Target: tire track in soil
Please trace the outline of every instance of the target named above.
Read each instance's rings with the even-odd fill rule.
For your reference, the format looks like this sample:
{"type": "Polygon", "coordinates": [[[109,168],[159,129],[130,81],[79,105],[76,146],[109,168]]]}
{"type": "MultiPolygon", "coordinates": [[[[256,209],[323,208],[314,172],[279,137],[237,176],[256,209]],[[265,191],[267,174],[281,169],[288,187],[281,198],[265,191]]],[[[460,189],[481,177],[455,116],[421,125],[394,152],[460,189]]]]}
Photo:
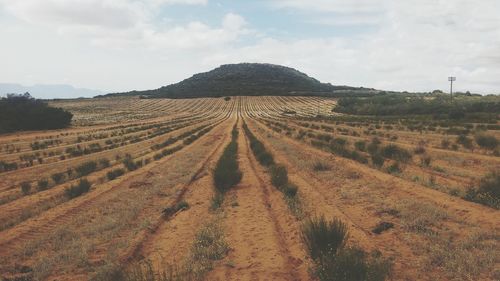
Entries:
{"type": "Polygon", "coordinates": [[[222,150],[228,142],[228,136],[232,127],[227,126],[224,133],[224,136],[203,162],[199,164],[190,181],[179,190],[175,199],[167,206],[174,206],[185,199],[190,205],[189,209],[175,213],[168,217],[160,215],[149,229],[138,235],[140,238],[136,243],[121,259],[123,263],[130,263],[136,260],[141,259],[152,261],[153,266],[160,266],[159,270],[166,268],[166,266],[175,264],[182,261],[187,254],[194,238],[196,232],[202,223],[206,221],[211,215],[208,211],[210,204],[210,199],[213,193],[213,187],[211,175],[208,171],[212,168],[222,150]]]}
{"type": "Polygon", "coordinates": [[[237,203],[230,206],[225,205],[226,239],[231,248],[225,264],[221,264],[208,274],[206,280],[309,280],[305,261],[305,253],[302,248],[296,220],[289,212],[280,192],[267,184],[259,174],[264,172],[256,168],[256,163],[250,154],[249,145],[240,124],[238,142],[238,154],[240,169],[243,174],[242,181],[226,194],[226,198],[234,198],[237,203]]]}
{"type": "MultiPolygon", "coordinates": [[[[420,202],[432,202],[452,212],[456,212],[453,208],[457,199],[453,198],[447,198],[446,202],[451,205],[447,206],[437,201],[439,197],[444,197],[443,194],[429,198],[426,193],[438,192],[433,190],[428,190],[425,188],[418,193],[413,188],[410,192],[399,178],[384,174],[377,174],[378,171],[371,171],[368,168],[361,165],[351,164],[349,160],[343,159],[323,151],[313,148],[289,138],[279,136],[280,140],[290,145],[295,149],[302,150],[312,158],[322,156],[321,158],[329,162],[332,161],[337,164],[333,166],[345,165],[342,169],[349,169],[359,172],[363,178],[363,182],[379,182],[383,181],[387,186],[391,186],[390,190],[384,191],[385,196],[397,198],[412,198],[420,202]]],[[[397,258],[394,270],[396,280],[411,280],[414,278],[425,280],[432,280],[426,272],[418,269],[415,265],[422,263],[419,254],[415,252],[407,242],[402,238],[405,234],[400,231],[395,231],[398,227],[381,235],[373,235],[365,236],[365,243],[361,240],[363,246],[368,243],[372,245],[367,246],[381,250],[397,258]]],[[[335,205],[340,212],[344,214],[350,224],[353,223],[359,230],[367,233],[379,221],[383,218],[373,214],[373,210],[369,207],[369,202],[357,203],[358,206],[350,205],[346,205],[339,200],[338,190],[325,188],[332,185],[309,172],[295,169],[294,165],[289,163],[291,170],[295,170],[296,175],[291,175],[292,180],[294,176],[304,179],[307,178],[306,183],[317,187],[317,189],[330,204],[335,205]]],[[[286,159],[286,154],[273,146],[271,149],[277,154],[286,159]]],[[[433,268],[433,277],[437,276],[444,277],[443,272],[433,268]]],[[[498,229],[498,220],[496,224],[490,219],[492,229],[498,229]]],[[[257,126],[264,128],[265,132],[270,132],[264,125],[251,122],[257,126]]],[[[492,214],[484,212],[485,217],[480,218],[488,221],[486,216],[492,214]]],[[[357,243],[362,236],[354,237],[357,243]]],[[[459,208],[467,209],[466,203],[459,208]]],[[[460,217],[461,211],[458,211],[457,216],[460,217]]],[[[477,206],[481,209],[485,207],[477,206]]]]}
{"type": "Polygon", "coordinates": [[[339,207],[339,202],[335,194],[337,191],[333,188],[331,183],[326,183],[310,172],[298,169],[289,161],[284,153],[276,148],[259,133],[254,132],[274,155],[276,160],[287,167],[291,181],[299,186],[299,193],[307,210],[309,217],[323,215],[329,218],[337,217],[349,225],[349,235],[353,241],[367,251],[372,251],[378,249],[382,249],[391,256],[402,256],[407,257],[406,260],[400,260],[395,265],[395,270],[398,274],[403,271],[399,269],[405,269],[405,274],[394,276],[408,281],[407,277],[416,276],[417,273],[411,270],[416,260],[408,258],[415,255],[409,247],[400,241],[396,234],[392,231],[387,232],[382,235],[376,235],[371,232],[370,228],[357,222],[356,217],[363,217],[368,221],[378,222],[380,220],[368,217],[367,214],[358,214],[349,213],[339,207]]]}

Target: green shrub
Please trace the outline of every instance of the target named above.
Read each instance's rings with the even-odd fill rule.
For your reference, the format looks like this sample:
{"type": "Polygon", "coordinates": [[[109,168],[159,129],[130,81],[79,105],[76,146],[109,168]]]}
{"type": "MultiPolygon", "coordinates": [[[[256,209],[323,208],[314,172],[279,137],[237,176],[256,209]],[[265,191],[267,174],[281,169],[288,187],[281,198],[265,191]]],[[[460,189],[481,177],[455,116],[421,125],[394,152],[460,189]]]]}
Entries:
{"type": "Polygon", "coordinates": [[[348,238],[348,232],[347,225],[342,222],[341,220],[335,219],[331,221],[327,221],[323,215],[322,217],[310,218],[305,222],[302,228],[302,238],[310,255],[313,260],[321,260],[329,256],[335,255],[339,249],[343,248],[348,238]]]}
{"type": "Polygon", "coordinates": [[[224,200],[224,195],[222,193],[216,192],[213,198],[212,197],[211,210],[215,210],[219,209],[222,205],[224,200]]]}
{"type": "Polygon", "coordinates": [[[248,128],[246,124],[243,124],[243,128],[250,141],[250,147],[254,155],[259,163],[264,166],[268,167],[272,165],[274,165],[274,160],[272,156],[266,149],[262,142],[259,141],[252,133],[248,128]]]}
{"type": "Polygon", "coordinates": [[[496,199],[500,200],[500,171],[495,171],[497,172],[490,173],[485,176],[485,177],[481,179],[479,187],[479,192],[482,193],[487,194],[496,199]]]}
{"type": "Polygon", "coordinates": [[[129,171],[133,171],[138,169],[139,167],[137,162],[135,162],[130,154],[127,154],[125,157],[125,158],[122,163],[123,163],[124,167],[129,171]]]}
{"type": "Polygon", "coordinates": [[[91,184],[87,179],[81,179],[77,185],[73,185],[67,188],[66,187],[65,193],[68,198],[71,199],[75,198],[83,194],[88,192],[90,190],[91,184]]]}
{"type": "Polygon", "coordinates": [[[463,134],[458,136],[456,141],[457,143],[462,145],[464,148],[468,149],[472,149],[473,147],[472,140],[463,134]]]}
{"type": "Polygon", "coordinates": [[[485,149],[494,150],[498,145],[498,141],[495,136],[489,135],[480,134],[475,136],[475,140],[477,144],[481,147],[485,149]]]}
{"type": "Polygon", "coordinates": [[[316,269],[316,273],[320,281],[361,281],[381,281],[385,280],[390,276],[391,270],[391,263],[382,257],[379,252],[375,252],[370,255],[364,252],[363,250],[356,247],[343,248],[335,255],[328,256],[316,269]]]}
{"type": "Polygon", "coordinates": [[[105,168],[110,166],[110,160],[105,158],[101,158],[100,160],[99,158],[99,165],[101,168],[105,168]]]}
{"type": "Polygon", "coordinates": [[[373,155],[374,154],[378,152],[380,144],[381,143],[379,139],[375,137],[375,139],[374,137],[368,146],[367,149],[368,153],[373,155]]]}
{"type": "Polygon", "coordinates": [[[465,194],[464,199],[475,202],[495,208],[500,210],[500,172],[494,172],[488,174],[484,177],[481,180],[478,188],[469,188],[465,194]]]}
{"type": "Polygon", "coordinates": [[[215,186],[218,192],[223,193],[227,192],[231,187],[237,184],[241,181],[242,175],[241,170],[240,172],[237,157],[237,138],[233,132],[232,140],[225,149],[222,155],[218,161],[215,168],[213,176],[215,186]]]}
{"type": "Polygon", "coordinates": [[[327,171],[331,169],[331,167],[327,164],[323,162],[320,161],[316,161],[313,165],[313,170],[316,171],[327,171]]]}
{"type": "Polygon", "coordinates": [[[118,168],[107,172],[107,176],[108,180],[113,180],[119,177],[124,174],[125,174],[125,170],[121,168],[118,168]]]}
{"type": "Polygon", "coordinates": [[[385,161],[384,157],[382,157],[379,153],[375,153],[371,155],[371,157],[372,163],[375,167],[380,168],[382,167],[385,161]]]}
{"type": "Polygon", "coordinates": [[[284,186],[283,186],[281,191],[285,194],[284,195],[290,198],[292,198],[296,196],[298,191],[298,187],[295,185],[291,183],[289,183],[284,186]]]}
{"type": "Polygon", "coordinates": [[[356,149],[360,151],[364,151],[362,152],[366,151],[366,142],[364,141],[358,141],[354,143],[356,149]]]}
{"type": "Polygon", "coordinates": [[[271,181],[274,186],[278,188],[279,188],[288,184],[288,176],[286,167],[279,165],[275,165],[270,168],[271,175],[271,181]]]}
{"type": "Polygon", "coordinates": [[[305,222],[302,228],[302,238],[311,257],[315,263],[314,273],[320,281],[357,281],[361,280],[378,281],[387,280],[385,279],[390,276],[392,263],[382,257],[379,252],[373,252],[370,256],[362,250],[356,247],[346,247],[346,243],[348,239],[348,229],[346,224],[336,218],[329,222],[323,217],[309,219],[305,222]]]}
{"type": "Polygon", "coordinates": [[[26,195],[30,193],[31,189],[31,184],[28,182],[22,182],[21,185],[21,190],[24,195],[26,195]]]}
{"type": "Polygon", "coordinates": [[[37,183],[39,191],[40,190],[46,190],[48,187],[48,180],[46,179],[40,179],[37,183]]]}
{"type": "Polygon", "coordinates": [[[404,163],[408,162],[411,158],[411,154],[405,149],[393,144],[389,144],[381,149],[381,155],[384,157],[399,161],[404,163]]]}
{"type": "Polygon", "coordinates": [[[64,173],[56,173],[51,176],[51,177],[53,181],[57,184],[61,183],[64,177],[64,173]]]}
{"type": "Polygon", "coordinates": [[[78,176],[80,177],[88,175],[93,172],[97,170],[97,165],[96,161],[88,161],[76,167],[75,170],[78,176]]]}
{"type": "Polygon", "coordinates": [[[402,170],[401,169],[399,162],[394,162],[393,164],[388,167],[387,168],[387,172],[391,174],[397,174],[401,173],[402,170]]]}

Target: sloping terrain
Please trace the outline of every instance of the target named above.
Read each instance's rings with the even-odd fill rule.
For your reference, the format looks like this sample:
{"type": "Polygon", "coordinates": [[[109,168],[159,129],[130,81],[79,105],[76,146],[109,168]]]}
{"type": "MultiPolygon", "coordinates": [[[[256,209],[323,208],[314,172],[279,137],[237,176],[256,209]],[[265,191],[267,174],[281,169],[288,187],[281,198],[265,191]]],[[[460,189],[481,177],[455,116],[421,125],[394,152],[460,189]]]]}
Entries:
{"type": "MultiPolygon", "coordinates": [[[[348,229],[347,247],[355,247],[370,257],[375,256],[390,265],[390,275],[378,280],[497,280],[500,276],[500,211],[494,207],[465,200],[469,188],[478,186],[487,175],[500,169],[500,158],[488,149],[443,146],[443,139],[455,145],[457,137],[444,127],[415,131],[402,123],[390,124],[372,120],[361,122],[341,121],[331,111],[336,99],[315,97],[233,97],[229,100],[218,98],[188,99],[144,99],[126,97],[54,102],[75,114],[73,127],[55,131],[25,132],[0,136],[0,160],[13,169],[0,172],[0,279],[11,280],[142,280],[146,277],[160,279],[162,274],[184,280],[317,280],[318,261],[313,258],[303,239],[304,224],[312,218],[340,219],[348,229]],[[220,160],[226,152],[236,157],[241,179],[223,194],[218,190],[214,175],[220,160]],[[285,184],[278,183],[278,168],[285,172],[285,184]],[[267,159],[257,152],[256,141],[266,152],[267,159]],[[226,150],[232,142],[234,150],[226,150]]],[[[487,129],[481,132],[500,138],[500,131],[487,129]]]]}
{"type": "Polygon", "coordinates": [[[208,97],[239,96],[260,96],[264,95],[273,96],[343,96],[355,94],[370,94],[376,92],[375,90],[345,86],[335,86],[328,83],[322,83],[295,69],[278,65],[254,63],[235,64],[223,65],[211,71],[197,74],[180,82],[159,88],[154,90],[136,91],[125,93],[110,94],[107,96],[120,95],[140,95],[151,98],[185,98],[208,97]]]}

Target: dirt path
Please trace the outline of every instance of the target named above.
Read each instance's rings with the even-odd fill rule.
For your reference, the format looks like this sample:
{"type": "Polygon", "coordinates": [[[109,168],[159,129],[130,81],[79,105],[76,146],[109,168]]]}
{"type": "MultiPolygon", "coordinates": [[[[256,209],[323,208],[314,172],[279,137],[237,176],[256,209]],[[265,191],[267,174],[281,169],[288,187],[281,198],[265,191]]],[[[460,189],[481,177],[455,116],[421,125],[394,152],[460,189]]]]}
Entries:
{"type": "Polygon", "coordinates": [[[262,177],[263,171],[257,167],[250,150],[242,129],[239,125],[238,151],[239,165],[243,175],[242,181],[232,190],[226,194],[226,198],[232,198],[225,203],[226,239],[232,249],[224,263],[215,268],[205,280],[305,280],[309,278],[305,261],[305,253],[302,249],[298,229],[298,224],[289,212],[281,194],[276,190],[262,177]]]}
{"type": "MultiPolygon", "coordinates": [[[[108,182],[101,184],[96,188],[84,196],[72,200],[66,204],[62,204],[43,213],[36,217],[29,219],[10,229],[0,232],[0,247],[4,246],[10,248],[17,248],[19,243],[34,238],[40,234],[51,229],[55,225],[60,225],[69,222],[72,216],[76,215],[78,212],[91,206],[99,204],[96,199],[110,192],[115,192],[116,189],[127,185],[127,183],[133,182],[141,183],[148,182],[147,178],[151,178],[153,174],[149,172],[178,155],[174,154],[158,161],[151,163],[150,167],[146,167],[126,174],[127,175],[114,181],[108,182]]],[[[12,203],[12,205],[21,203],[26,200],[19,200],[12,203]]],[[[43,193],[35,194],[36,198],[44,195],[43,193]]],[[[12,209],[9,213],[15,213],[12,209]]],[[[51,188],[48,192],[55,190],[51,188]]],[[[8,205],[1,207],[10,207],[8,205]]]]}
{"type": "MultiPolygon", "coordinates": [[[[138,255],[143,259],[151,262],[153,266],[158,267],[156,271],[161,271],[169,266],[182,264],[188,254],[196,233],[202,224],[208,221],[212,218],[213,214],[208,212],[214,191],[212,175],[210,171],[213,169],[225,146],[227,145],[232,127],[227,125],[223,138],[221,138],[210,155],[201,166],[198,171],[196,177],[183,188],[185,191],[184,196],[180,196],[178,201],[183,200],[189,204],[189,209],[177,213],[167,219],[163,219],[152,234],[144,242],[140,250],[138,255]]],[[[226,121],[228,125],[232,123],[226,121]]]]}

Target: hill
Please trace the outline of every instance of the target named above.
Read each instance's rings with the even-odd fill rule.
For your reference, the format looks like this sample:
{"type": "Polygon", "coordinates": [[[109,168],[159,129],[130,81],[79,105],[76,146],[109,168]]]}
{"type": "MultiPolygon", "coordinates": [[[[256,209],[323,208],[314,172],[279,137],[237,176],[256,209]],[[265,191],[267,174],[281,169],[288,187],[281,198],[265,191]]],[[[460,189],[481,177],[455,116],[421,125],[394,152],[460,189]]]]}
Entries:
{"type": "Polygon", "coordinates": [[[33,97],[43,99],[65,98],[88,97],[92,97],[97,95],[101,95],[104,93],[102,91],[89,89],[80,88],[76,88],[70,85],[62,84],[38,84],[31,86],[24,86],[19,84],[7,83],[0,83],[0,96],[13,93],[17,94],[21,94],[29,92],[33,97]]]}
{"type": "Polygon", "coordinates": [[[303,73],[292,68],[270,64],[247,63],[223,65],[208,72],[196,74],[189,78],[178,83],[162,87],[154,90],[140,91],[133,91],[125,93],[118,93],[106,95],[139,95],[149,98],[161,97],[164,98],[184,98],[207,97],[236,96],[258,96],[262,95],[277,96],[343,96],[353,94],[368,94],[376,92],[374,89],[358,88],[346,86],[335,86],[328,83],[323,83],[303,73]]]}

